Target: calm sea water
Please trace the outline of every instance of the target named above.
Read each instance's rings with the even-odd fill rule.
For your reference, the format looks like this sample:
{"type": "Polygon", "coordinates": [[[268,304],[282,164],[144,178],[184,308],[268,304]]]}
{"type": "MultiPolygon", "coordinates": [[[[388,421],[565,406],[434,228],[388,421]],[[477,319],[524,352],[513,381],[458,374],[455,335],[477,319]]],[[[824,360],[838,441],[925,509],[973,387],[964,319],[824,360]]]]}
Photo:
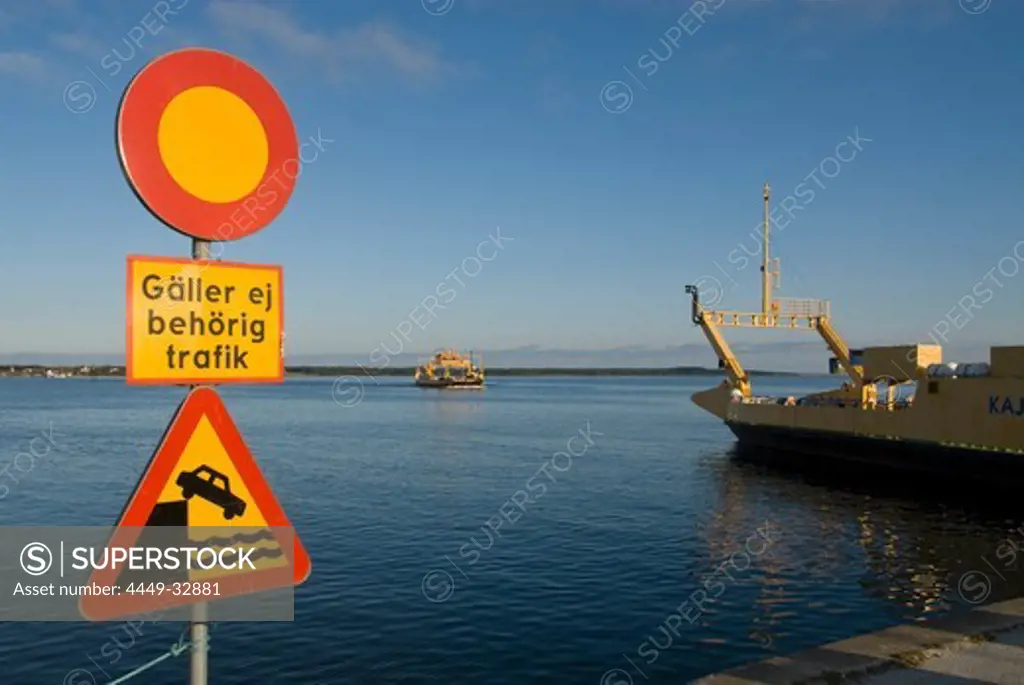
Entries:
{"type": "MultiPolygon", "coordinates": [[[[219,685],[365,683],[677,683],[732,666],[891,625],[970,607],[967,601],[990,601],[1022,594],[1020,563],[1007,564],[1007,538],[1022,542],[1019,517],[945,498],[839,479],[816,480],[746,464],[733,458],[731,433],[688,401],[692,392],[712,384],[707,378],[497,378],[483,392],[426,392],[395,378],[367,384],[361,402],[345,408],[332,400],[331,380],[291,380],[282,386],[223,389],[224,399],[313,558],[313,577],[297,590],[295,623],[217,625],[212,635],[211,682],[219,685]],[[689,599],[702,590],[714,598],[699,616],[689,599]]],[[[2,525],[110,525],[114,522],[184,391],[125,387],[121,380],[0,380],[0,467],[52,426],[55,449],[12,483],[0,504],[2,525]]],[[[139,636],[124,624],[7,624],[0,626],[4,684],[86,685],[108,683],[167,650],[183,625],[143,625],[139,636]]],[[[187,656],[168,660],[131,682],[159,685],[187,683],[187,656]]],[[[761,380],[759,390],[825,388],[824,380],[761,380]]]]}

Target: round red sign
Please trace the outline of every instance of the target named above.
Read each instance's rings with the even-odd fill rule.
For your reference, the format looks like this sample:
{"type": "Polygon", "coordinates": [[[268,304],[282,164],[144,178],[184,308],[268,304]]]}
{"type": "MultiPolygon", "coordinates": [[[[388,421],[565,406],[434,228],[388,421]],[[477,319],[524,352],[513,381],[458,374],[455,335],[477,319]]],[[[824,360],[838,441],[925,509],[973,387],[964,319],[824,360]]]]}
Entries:
{"type": "Polygon", "coordinates": [[[299,170],[298,145],[294,124],[283,100],[265,77],[242,60],[218,51],[194,48],[171,52],[150,62],[128,83],[117,113],[117,148],[126,178],[141,202],[152,214],[174,230],[201,240],[220,241],[239,240],[262,229],[281,213],[292,194],[299,170]]]}

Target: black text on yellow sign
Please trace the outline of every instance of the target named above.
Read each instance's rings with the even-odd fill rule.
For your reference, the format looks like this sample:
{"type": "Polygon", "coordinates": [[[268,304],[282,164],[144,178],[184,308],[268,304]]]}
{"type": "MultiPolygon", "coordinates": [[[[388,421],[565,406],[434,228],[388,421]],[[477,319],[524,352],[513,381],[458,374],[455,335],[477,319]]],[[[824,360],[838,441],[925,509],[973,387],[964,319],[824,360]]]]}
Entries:
{"type": "Polygon", "coordinates": [[[281,266],[197,261],[156,257],[129,256],[127,280],[127,353],[126,377],[129,384],[265,383],[283,382],[283,282],[281,266]]]}

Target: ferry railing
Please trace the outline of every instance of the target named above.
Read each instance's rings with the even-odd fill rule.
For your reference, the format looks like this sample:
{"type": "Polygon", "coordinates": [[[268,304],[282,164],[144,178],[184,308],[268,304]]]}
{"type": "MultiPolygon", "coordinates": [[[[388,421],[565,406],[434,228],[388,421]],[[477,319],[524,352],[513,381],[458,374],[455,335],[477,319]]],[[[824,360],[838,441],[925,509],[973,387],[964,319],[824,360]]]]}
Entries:
{"type": "Polygon", "coordinates": [[[828,300],[824,300],[803,298],[778,298],[774,300],[776,314],[784,316],[828,317],[830,310],[830,304],[828,300]]]}

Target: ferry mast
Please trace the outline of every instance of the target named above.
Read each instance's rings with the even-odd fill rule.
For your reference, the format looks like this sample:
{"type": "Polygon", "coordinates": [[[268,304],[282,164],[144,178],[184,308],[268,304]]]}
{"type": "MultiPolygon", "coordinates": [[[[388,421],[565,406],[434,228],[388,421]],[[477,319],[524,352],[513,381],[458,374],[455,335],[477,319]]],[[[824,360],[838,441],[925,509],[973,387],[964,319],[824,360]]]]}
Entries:
{"type": "Polygon", "coordinates": [[[788,298],[773,298],[772,290],[780,280],[779,260],[770,258],[770,186],[766,182],[763,189],[764,210],[762,270],[762,299],[760,312],[727,311],[707,309],[700,302],[700,294],[696,285],[687,285],[685,290],[691,297],[691,318],[694,324],[699,326],[719,358],[719,366],[725,370],[729,385],[747,399],[752,397],[750,378],[718,328],[726,327],[768,328],[811,331],[819,334],[851,381],[850,390],[852,397],[862,402],[874,401],[874,386],[864,382],[863,367],[854,364],[849,347],[830,322],[830,304],[827,300],[788,298]]]}

